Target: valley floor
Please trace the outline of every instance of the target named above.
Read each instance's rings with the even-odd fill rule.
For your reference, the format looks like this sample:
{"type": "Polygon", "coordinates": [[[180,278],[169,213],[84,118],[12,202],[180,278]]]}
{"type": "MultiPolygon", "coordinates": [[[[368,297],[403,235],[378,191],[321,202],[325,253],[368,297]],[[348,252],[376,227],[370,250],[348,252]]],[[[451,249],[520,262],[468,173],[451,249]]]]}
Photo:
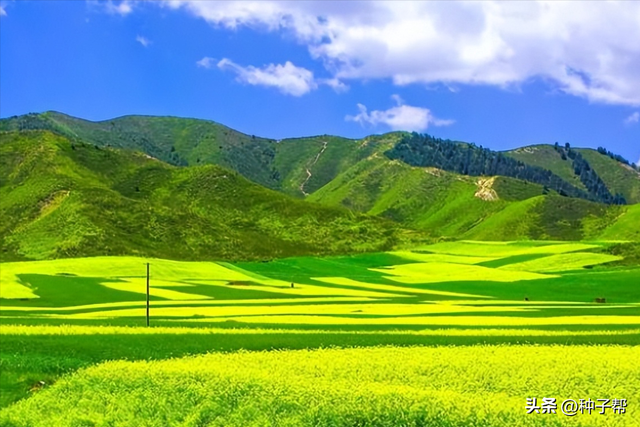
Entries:
{"type": "Polygon", "coordinates": [[[43,425],[140,425],[141,416],[148,425],[469,425],[635,425],[640,378],[640,266],[624,254],[610,250],[612,242],[468,242],[443,242],[403,251],[327,258],[309,257],[243,263],[185,262],[129,257],[105,257],[10,263],[0,265],[0,368],[2,373],[0,425],[32,426],[43,425]],[[526,414],[527,397],[567,399],[629,399],[626,413],[601,416],[526,414]],[[146,262],[150,263],[150,328],[146,328],[146,262]]]}

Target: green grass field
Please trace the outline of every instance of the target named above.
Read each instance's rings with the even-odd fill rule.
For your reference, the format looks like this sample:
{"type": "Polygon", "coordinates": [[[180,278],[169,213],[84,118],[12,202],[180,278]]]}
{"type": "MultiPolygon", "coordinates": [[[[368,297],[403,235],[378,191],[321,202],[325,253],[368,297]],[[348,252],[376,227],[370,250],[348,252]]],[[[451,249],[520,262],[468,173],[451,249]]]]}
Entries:
{"type": "Polygon", "coordinates": [[[566,425],[635,425],[640,384],[640,271],[632,247],[606,242],[483,242],[464,241],[442,243],[391,252],[348,256],[283,258],[264,262],[185,262],[133,257],[105,257],[0,263],[0,372],[0,426],[138,425],[143,414],[149,425],[472,425],[566,425]],[[548,397],[565,398],[629,398],[628,414],[603,417],[528,416],[524,411],[526,397],[548,397]],[[150,262],[150,328],[145,327],[146,262],[150,262]],[[155,402],[146,408],[142,403],[153,393],[155,402]],[[501,399],[492,408],[487,401],[501,399]]]}

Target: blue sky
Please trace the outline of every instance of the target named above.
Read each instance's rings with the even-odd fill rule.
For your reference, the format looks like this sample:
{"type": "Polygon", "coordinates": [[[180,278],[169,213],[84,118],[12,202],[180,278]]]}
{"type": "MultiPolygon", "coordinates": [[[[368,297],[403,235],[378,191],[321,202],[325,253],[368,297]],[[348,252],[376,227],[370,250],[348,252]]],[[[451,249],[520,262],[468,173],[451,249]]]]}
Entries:
{"type": "Polygon", "coordinates": [[[640,153],[640,2],[602,3],[475,2],[465,3],[437,2],[215,2],[171,0],[162,2],[0,1],[0,117],[53,110],[94,121],[130,114],[169,115],[214,120],[249,134],[278,138],[323,134],[357,137],[398,129],[422,131],[441,137],[468,141],[499,150],[537,143],[569,142],[574,146],[605,147],[637,162],[640,153]]]}

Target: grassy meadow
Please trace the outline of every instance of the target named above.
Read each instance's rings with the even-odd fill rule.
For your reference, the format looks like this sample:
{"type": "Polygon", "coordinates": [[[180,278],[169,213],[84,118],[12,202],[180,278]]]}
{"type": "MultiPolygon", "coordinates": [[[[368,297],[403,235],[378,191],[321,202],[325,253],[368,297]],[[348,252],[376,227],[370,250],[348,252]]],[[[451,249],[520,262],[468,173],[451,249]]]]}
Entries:
{"type": "Polygon", "coordinates": [[[186,262],[134,257],[99,257],[1,263],[0,268],[0,372],[0,426],[64,426],[345,425],[513,426],[518,425],[635,425],[640,394],[640,269],[635,246],[611,242],[486,242],[460,241],[433,244],[389,252],[345,256],[284,258],[261,262],[186,262]],[[627,413],[602,416],[526,415],[526,397],[569,399],[629,399],[627,413]],[[146,262],[150,262],[150,328],[146,328],[146,262]]]}

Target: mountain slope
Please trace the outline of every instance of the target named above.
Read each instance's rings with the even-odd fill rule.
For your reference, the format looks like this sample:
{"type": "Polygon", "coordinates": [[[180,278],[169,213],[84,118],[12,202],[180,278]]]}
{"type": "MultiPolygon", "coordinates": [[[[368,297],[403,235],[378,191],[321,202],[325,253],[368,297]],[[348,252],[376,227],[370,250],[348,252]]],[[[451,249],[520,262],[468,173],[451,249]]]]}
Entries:
{"type": "Polygon", "coordinates": [[[17,130],[49,130],[75,141],[80,141],[104,147],[126,148],[142,152],[166,162],[176,165],[190,165],[215,164],[235,170],[251,180],[269,188],[277,187],[276,171],[269,167],[275,152],[275,141],[246,135],[217,123],[203,120],[172,117],[128,116],[97,122],[80,119],[56,112],[48,112],[40,114],[31,114],[0,120],[0,130],[8,131],[17,130]]]}
{"type": "MultiPolygon", "coordinates": [[[[395,152],[402,154],[397,145],[401,140],[411,140],[411,135],[398,132],[356,140],[326,135],[277,141],[244,134],[212,121],[172,117],[128,116],[97,122],[87,121],[56,112],[47,112],[0,119],[0,131],[37,129],[55,132],[72,140],[86,142],[94,145],[133,149],[175,165],[194,165],[213,164],[234,170],[250,180],[268,188],[301,198],[316,191],[351,166],[374,153],[395,152]]],[[[630,167],[594,150],[578,149],[573,151],[584,156],[607,188],[598,192],[611,194],[596,194],[596,189],[587,187],[574,170],[573,160],[568,158],[564,146],[557,149],[549,145],[536,145],[505,152],[504,156],[540,169],[536,171],[516,171],[514,177],[528,179],[533,175],[534,181],[571,196],[594,200],[609,199],[619,193],[630,203],[640,203],[640,175],[630,167]]],[[[414,154],[405,152],[400,158],[416,166],[432,166],[460,173],[480,175],[460,170],[458,165],[421,164],[414,154]]],[[[464,156],[483,157],[491,152],[462,142],[453,143],[463,148],[464,156]]],[[[499,163],[487,165],[484,175],[493,175],[491,169],[499,170],[504,169],[499,163]]],[[[442,145],[447,142],[428,137],[427,142],[439,141],[442,145]]],[[[468,157],[456,160],[463,162],[468,161],[468,157]]]]}
{"type": "Polygon", "coordinates": [[[380,153],[389,149],[400,139],[401,133],[396,132],[382,135],[376,135],[357,140],[328,136],[323,136],[282,140],[277,146],[274,164],[280,175],[281,179],[280,190],[288,194],[299,196],[311,194],[320,188],[329,183],[345,170],[374,153],[380,153]]]}
{"type": "Polygon", "coordinates": [[[211,121],[171,117],[137,116],[128,116],[97,122],[80,119],[56,112],[48,112],[40,114],[30,114],[0,120],[0,131],[39,130],[48,130],[78,142],[84,142],[102,147],[125,148],[143,152],[158,159],[174,165],[191,166],[214,164],[236,171],[248,179],[265,187],[301,198],[328,183],[343,170],[382,147],[388,149],[400,138],[398,133],[369,137],[362,140],[355,140],[325,135],[303,138],[295,138],[279,141],[247,135],[211,121]]]}
{"type": "MultiPolygon", "coordinates": [[[[79,147],[93,147],[94,152],[115,153],[114,147],[143,151],[149,156],[178,165],[192,165],[196,168],[173,168],[158,161],[153,173],[136,169],[124,178],[95,177],[98,162],[83,166],[82,172],[73,164],[65,169],[81,175],[82,183],[93,182],[116,199],[125,198],[118,209],[130,210],[131,200],[144,200],[155,209],[170,203],[168,199],[158,198],[158,194],[170,194],[185,207],[193,201],[170,184],[177,180],[189,181],[194,173],[217,165],[231,169],[257,184],[296,197],[334,208],[345,208],[393,220],[409,227],[423,230],[435,237],[498,239],[534,238],[568,240],[601,237],[624,240],[636,235],[631,230],[633,208],[608,207],[588,200],[613,200],[609,197],[620,192],[630,204],[640,200],[640,176],[637,171],[610,156],[593,150],[573,149],[570,157],[564,147],[540,145],[499,153],[464,143],[398,132],[355,140],[326,135],[277,141],[246,135],[210,121],[169,117],[128,116],[101,122],[91,122],[52,112],[0,119],[0,129],[48,129],[79,147]],[[578,153],[589,165],[586,178],[576,175],[574,159],[578,153]],[[432,161],[440,165],[435,167],[411,166],[404,161],[418,163],[432,161]],[[401,144],[404,150],[396,161],[388,158],[401,144]],[[499,176],[500,170],[510,176],[499,176]],[[140,199],[142,193],[151,199],[140,199]]],[[[70,193],[50,193],[34,202],[47,205],[43,212],[69,211],[65,217],[79,216],[68,228],[92,229],[96,220],[87,221],[88,214],[66,200],[77,196],[66,185],[59,189],[70,193]]],[[[249,228],[250,220],[264,226],[272,220],[261,221],[250,208],[249,219],[226,225],[235,232],[249,228]]],[[[229,193],[229,197],[254,197],[252,193],[229,193]]],[[[243,234],[237,241],[251,241],[253,237],[243,234]]],[[[237,200],[219,200],[233,207],[237,200]]],[[[290,239],[305,241],[304,233],[290,239]]],[[[262,249],[250,249],[251,253],[268,253],[262,249]]],[[[207,192],[200,192],[197,197],[208,199],[207,192]]],[[[301,213],[308,205],[296,205],[301,213]]],[[[61,253],[65,250],[58,247],[51,253],[61,253]]],[[[328,235],[337,236],[338,231],[328,231],[328,235]]],[[[238,211],[232,214],[239,218],[244,214],[238,211]]],[[[269,198],[279,199],[280,195],[270,194],[269,198]]],[[[37,233],[48,235],[45,227],[37,233]]],[[[271,206],[276,211],[283,212],[283,208],[271,206]]],[[[231,256],[227,248],[224,257],[231,256]]],[[[121,224],[129,223],[119,218],[121,224]]]]}
{"type": "Polygon", "coordinates": [[[433,167],[469,176],[493,176],[497,175],[519,179],[538,184],[555,191],[564,196],[573,197],[608,204],[626,204],[624,197],[618,193],[612,193],[601,178],[583,157],[580,153],[570,148],[554,147],[562,157],[571,160],[571,166],[586,190],[581,189],[544,167],[527,164],[508,155],[472,144],[438,138],[425,134],[412,133],[403,136],[393,148],[384,154],[391,159],[397,159],[414,166],[433,167]]]}
{"type": "Polygon", "coordinates": [[[584,157],[603,180],[612,193],[619,193],[623,195],[629,204],[635,204],[640,203],[640,171],[636,170],[629,166],[591,149],[575,149],[584,157]]]}
{"type": "Polygon", "coordinates": [[[251,183],[236,173],[214,165],[183,168],[171,166],[143,154],[70,141],[66,138],[46,131],[0,132],[0,210],[3,220],[0,226],[2,259],[37,259],[76,256],[109,255],[141,255],[177,259],[244,259],[307,254],[325,254],[389,249],[409,235],[392,222],[362,215],[338,208],[325,207],[292,198],[251,183]]]}
{"type": "MultiPolygon", "coordinates": [[[[640,173],[633,168],[595,150],[578,148],[575,151],[581,154],[606,185],[611,194],[621,193],[629,204],[640,203],[640,173]]],[[[562,152],[567,151],[560,146],[560,152],[550,145],[534,145],[516,149],[506,152],[507,155],[529,165],[543,167],[551,171],[576,187],[586,189],[581,181],[579,176],[575,174],[572,164],[572,160],[565,155],[563,159],[562,152]]]]}
{"type": "Polygon", "coordinates": [[[574,172],[571,160],[562,157],[561,153],[556,150],[550,145],[542,144],[523,147],[506,152],[508,156],[516,159],[526,164],[544,168],[549,170],[571,184],[583,190],[587,190],[581,180],[574,172]]]}
{"type": "Polygon", "coordinates": [[[310,196],[309,200],[332,206],[344,206],[360,211],[393,219],[409,226],[429,231],[435,236],[484,240],[542,239],[557,240],[578,240],[605,237],[609,239],[630,240],[640,237],[628,231],[634,219],[635,206],[609,206],[575,198],[562,197],[551,191],[547,192],[542,186],[506,177],[469,177],[432,168],[413,167],[397,160],[389,160],[384,156],[374,155],[355,165],[340,175],[333,181],[310,196]],[[621,214],[627,211],[632,212],[626,216],[621,214]]]}
{"type": "Polygon", "coordinates": [[[600,237],[604,239],[615,240],[625,240],[640,241],[640,204],[628,206],[622,208],[615,221],[606,228],[600,237]]]}

